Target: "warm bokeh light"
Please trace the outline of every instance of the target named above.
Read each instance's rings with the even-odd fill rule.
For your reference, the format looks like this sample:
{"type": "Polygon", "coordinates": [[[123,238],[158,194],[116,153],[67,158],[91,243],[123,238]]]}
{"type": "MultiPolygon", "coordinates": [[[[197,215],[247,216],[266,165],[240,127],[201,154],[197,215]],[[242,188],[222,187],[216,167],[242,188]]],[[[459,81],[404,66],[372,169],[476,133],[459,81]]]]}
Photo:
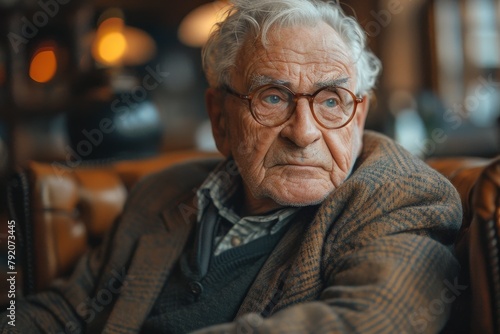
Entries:
{"type": "Polygon", "coordinates": [[[123,34],[119,32],[110,32],[101,37],[98,46],[98,53],[100,58],[105,62],[109,64],[117,63],[121,59],[124,54],[127,47],[127,43],[123,34]]]}
{"type": "Polygon", "coordinates": [[[106,65],[119,65],[127,49],[127,43],[123,34],[124,26],[124,22],[122,18],[112,17],[105,20],[99,25],[92,48],[92,54],[97,61],[106,65]]]}
{"type": "Polygon", "coordinates": [[[146,32],[140,29],[128,26],[126,26],[123,32],[127,45],[127,49],[123,57],[123,63],[126,65],[135,65],[144,64],[155,56],[156,52],[156,44],[153,38],[146,32]]]}
{"type": "Polygon", "coordinates": [[[151,36],[143,30],[126,26],[123,19],[119,17],[110,17],[103,20],[95,33],[92,44],[92,55],[96,61],[104,65],[111,66],[134,65],[144,64],[156,55],[156,46],[155,42],[151,36]]]}
{"type": "Polygon", "coordinates": [[[186,16],[181,23],[178,32],[179,40],[186,45],[194,47],[202,47],[206,42],[214,25],[222,20],[226,12],[230,5],[225,1],[215,1],[203,5],[195,9],[186,16]]]}
{"type": "Polygon", "coordinates": [[[55,52],[53,48],[44,48],[37,51],[34,56],[31,62],[29,71],[29,75],[31,79],[37,82],[41,83],[45,83],[49,81],[54,77],[57,70],[57,61],[55,52]]]}
{"type": "Polygon", "coordinates": [[[99,29],[98,32],[102,34],[106,34],[106,33],[123,31],[125,24],[123,19],[118,17],[113,17],[106,19],[99,25],[99,29]]]}

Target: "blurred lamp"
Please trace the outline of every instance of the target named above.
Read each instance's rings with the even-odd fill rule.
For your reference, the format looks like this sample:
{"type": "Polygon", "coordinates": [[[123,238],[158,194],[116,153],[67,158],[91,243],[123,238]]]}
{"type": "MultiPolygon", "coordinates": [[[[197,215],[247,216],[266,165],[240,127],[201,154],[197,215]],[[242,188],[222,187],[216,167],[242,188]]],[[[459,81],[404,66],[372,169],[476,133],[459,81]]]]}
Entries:
{"type": "Polygon", "coordinates": [[[92,45],[92,55],[97,62],[106,66],[139,65],[143,64],[153,58],[156,52],[156,46],[154,40],[145,31],[125,25],[123,18],[119,17],[109,17],[102,22],[95,33],[92,45]]]}
{"type": "Polygon", "coordinates": [[[57,69],[57,60],[55,51],[55,47],[41,47],[35,52],[30,64],[29,70],[29,74],[30,78],[36,82],[40,83],[44,83],[48,82],[55,76],[57,69]]]}
{"type": "Polygon", "coordinates": [[[215,24],[223,20],[225,14],[231,5],[226,1],[222,1],[216,0],[216,1],[208,3],[196,8],[187,15],[182,21],[178,30],[178,36],[180,41],[187,46],[196,47],[201,47],[205,44],[209,37],[213,27],[215,24]]]}
{"type": "Polygon", "coordinates": [[[97,61],[106,65],[116,65],[120,63],[123,55],[126,51],[127,45],[123,32],[125,24],[122,18],[114,17],[107,19],[100,24],[97,30],[95,38],[92,47],[92,54],[97,61]]]}

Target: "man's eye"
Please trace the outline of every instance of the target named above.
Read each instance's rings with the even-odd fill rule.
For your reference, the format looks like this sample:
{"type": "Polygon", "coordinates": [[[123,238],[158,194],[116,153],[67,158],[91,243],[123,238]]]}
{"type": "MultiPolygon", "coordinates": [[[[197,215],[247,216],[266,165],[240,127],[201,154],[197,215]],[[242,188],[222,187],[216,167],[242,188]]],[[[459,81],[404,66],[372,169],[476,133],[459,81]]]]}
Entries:
{"type": "Polygon", "coordinates": [[[338,100],[334,98],[332,98],[325,100],[324,103],[325,106],[331,108],[337,107],[339,103],[338,104],[338,100]]]}
{"type": "Polygon", "coordinates": [[[272,104],[277,104],[281,102],[282,102],[282,98],[280,96],[276,95],[269,95],[265,97],[264,96],[263,100],[265,103],[272,104]]]}

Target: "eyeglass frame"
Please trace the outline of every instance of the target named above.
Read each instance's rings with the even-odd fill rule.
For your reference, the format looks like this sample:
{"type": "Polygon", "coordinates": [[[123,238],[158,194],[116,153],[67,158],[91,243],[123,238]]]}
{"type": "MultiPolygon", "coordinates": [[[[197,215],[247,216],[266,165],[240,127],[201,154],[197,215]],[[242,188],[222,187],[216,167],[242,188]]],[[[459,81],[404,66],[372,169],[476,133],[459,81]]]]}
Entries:
{"type": "Polygon", "coordinates": [[[273,125],[267,125],[262,123],[256,115],[252,107],[252,100],[254,96],[258,91],[263,90],[268,87],[275,87],[282,88],[289,92],[293,97],[294,108],[295,110],[299,98],[307,98],[314,119],[322,126],[327,129],[332,130],[343,128],[349,124],[355,116],[358,104],[362,103],[366,96],[356,96],[353,92],[346,88],[338,86],[328,86],[320,88],[311,94],[307,93],[296,93],[287,86],[278,84],[267,84],[255,88],[250,92],[247,95],[238,93],[228,85],[221,86],[221,89],[234,96],[248,101],[248,105],[251,114],[255,121],[264,126],[269,127],[276,127],[284,124],[291,118],[294,112],[291,112],[289,116],[281,123],[273,125]],[[332,127],[326,126],[317,118],[313,103],[315,97],[322,91],[327,89],[340,89],[346,91],[352,98],[354,104],[352,114],[346,122],[340,126],[332,127]]]}

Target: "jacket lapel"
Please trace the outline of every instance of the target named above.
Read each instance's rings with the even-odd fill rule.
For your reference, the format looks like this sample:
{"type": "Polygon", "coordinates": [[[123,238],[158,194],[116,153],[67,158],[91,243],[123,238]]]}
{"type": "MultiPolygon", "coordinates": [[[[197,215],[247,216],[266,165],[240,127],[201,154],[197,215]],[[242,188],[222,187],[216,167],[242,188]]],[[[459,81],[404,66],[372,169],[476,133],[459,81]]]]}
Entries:
{"type": "Polygon", "coordinates": [[[143,235],[139,239],[136,250],[132,257],[130,266],[122,289],[105,327],[103,333],[138,333],[143,323],[147,317],[182,251],[192,229],[195,224],[196,214],[191,215],[187,218],[181,210],[182,204],[191,203],[194,196],[190,196],[186,201],[180,201],[167,206],[171,208],[162,212],[161,217],[165,224],[167,231],[160,233],[143,235]]]}

